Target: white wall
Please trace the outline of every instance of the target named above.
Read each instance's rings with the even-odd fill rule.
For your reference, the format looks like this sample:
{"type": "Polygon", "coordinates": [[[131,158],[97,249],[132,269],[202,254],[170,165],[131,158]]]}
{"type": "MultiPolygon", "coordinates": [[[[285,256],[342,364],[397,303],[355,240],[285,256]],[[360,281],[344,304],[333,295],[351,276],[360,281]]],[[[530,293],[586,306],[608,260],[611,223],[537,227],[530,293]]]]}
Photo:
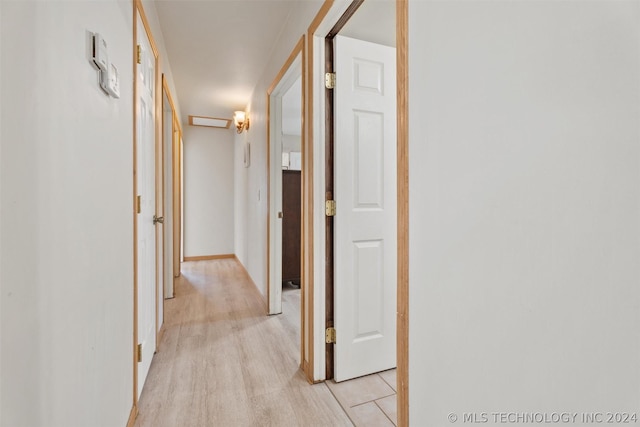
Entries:
{"type": "Polygon", "coordinates": [[[284,134],[286,135],[282,135],[282,152],[290,152],[292,151],[297,152],[301,152],[301,136],[297,135],[288,135],[284,134]]]}
{"type": "Polygon", "coordinates": [[[640,113],[639,2],[581,2],[497,1],[489,2],[409,2],[410,214],[410,425],[449,426],[448,413],[455,413],[462,425],[464,412],[640,412],[640,222],[640,138],[638,119],[640,113]]]}
{"type": "Polygon", "coordinates": [[[234,130],[228,130],[191,126],[185,126],[184,131],[184,257],[229,254],[234,254],[234,130]]]}
{"type": "MultiPolygon", "coordinates": [[[[133,76],[132,72],[133,8],[131,1],[80,2],[76,1],[26,2],[0,2],[0,202],[0,294],[3,298],[0,304],[0,426],[124,426],[132,408],[133,390],[132,342],[133,330],[133,76]],[[98,86],[97,72],[89,62],[90,31],[100,32],[108,42],[109,58],[119,68],[121,99],[108,98],[98,86]]],[[[146,10],[160,50],[164,51],[153,10],[146,10]]],[[[165,74],[168,66],[165,56],[161,65],[165,74]]]]}
{"type": "Polygon", "coordinates": [[[8,426],[125,426],[132,403],[132,285],[133,281],[132,176],[132,7],[130,2],[56,2],[0,2],[1,16],[2,99],[0,228],[2,235],[0,288],[2,299],[1,424],[8,426]],[[109,43],[109,56],[121,72],[121,99],[107,98],[99,87],[96,70],[88,63],[89,31],[99,31],[109,43]]]}
{"type": "Polygon", "coordinates": [[[235,205],[236,209],[235,240],[236,254],[246,268],[262,294],[266,296],[267,276],[266,256],[267,252],[267,200],[266,103],[266,92],[298,41],[305,32],[322,4],[322,0],[311,0],[302,2],[292,2],[291,6],[292,10],[288,20],[282,31],[281,35],[262,76],[255,88],[247,111],[250,111],[251,125],[250,130],[240,135],[236,135],[234,144],[235,150],[235,205]],[[251,143],[251,167],[243,168],[243,142],[246,137],[251,143]]]}

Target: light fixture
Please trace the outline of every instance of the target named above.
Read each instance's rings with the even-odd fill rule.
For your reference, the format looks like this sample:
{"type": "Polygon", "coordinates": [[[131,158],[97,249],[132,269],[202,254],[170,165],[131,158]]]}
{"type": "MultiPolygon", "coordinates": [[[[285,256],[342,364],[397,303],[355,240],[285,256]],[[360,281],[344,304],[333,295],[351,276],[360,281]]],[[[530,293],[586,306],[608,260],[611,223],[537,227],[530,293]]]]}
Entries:
{"type": "Polygon", "coordinates": [[[189,125],[193,126],[197,126],[218,128],[229,129],[231,124],[231,119],[213,118],[215,117],[197,116],[189,115],[189,125]]]}
{"type": "Polygon", "coordinates": [[[244,130],[248,130],[250,126],[250,122],[249,118],[244,111],[235,111],[234,114],[234,122],[236,126],[238,135],[244,131],[244,130]]]}

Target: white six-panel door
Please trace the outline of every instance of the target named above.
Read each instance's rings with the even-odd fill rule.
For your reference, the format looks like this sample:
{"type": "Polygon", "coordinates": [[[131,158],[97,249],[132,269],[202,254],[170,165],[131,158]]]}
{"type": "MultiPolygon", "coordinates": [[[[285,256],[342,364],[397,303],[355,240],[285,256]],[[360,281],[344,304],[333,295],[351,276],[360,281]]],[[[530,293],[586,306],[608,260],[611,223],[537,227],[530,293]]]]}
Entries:
{"type": "Polygon", "coordinates": [[[334,309],[336,336],[334,373],[336,382],[396,367],[396,297],[397,267],[396,110],[396,73],[394,48],[344,37],[337,36],[334,43],[336,82],[334,91],[335,149],[335,196],[337,211],[335,218],[334,253],[335,260],[334,309]]]}
{"type": "Polygon", "coordinates": [[[137,16],[138,43],[141,47],[141,64],[137,64],[137,138],[136,151],[137,173],[137,193],[140,198],[140,211],[137,215],[137,235],[138,337],[138,341],[142,346],[142,360],[138,365],[138,398],[147,376],[156,345],[156,245],[155,240],[156,232],[153,220],[155,212],[155,102],[155,58],[141,18],[137,16]]]}

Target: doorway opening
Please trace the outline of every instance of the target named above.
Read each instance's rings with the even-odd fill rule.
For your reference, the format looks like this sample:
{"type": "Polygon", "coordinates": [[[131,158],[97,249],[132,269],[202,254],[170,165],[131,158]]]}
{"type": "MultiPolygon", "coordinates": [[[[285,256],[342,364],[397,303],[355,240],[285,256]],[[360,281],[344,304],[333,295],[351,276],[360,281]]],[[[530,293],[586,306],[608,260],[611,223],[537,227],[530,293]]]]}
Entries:
{"type": "MultiPolygon", "coordinates": [[[[393,314],[397,339],[389,340],[387,344],[398,364],[397,381],[398,425],[407,425],[407,283],[407,238],[406,121],[407,117],[406,94],[406,51],[407,7],[405,1],[336,0],[326,2],[308,32],[308,68],[312,70],[308,89],[309,156],[304,158],[303,163],[313,165],[313,173],[304,189],[313,207],[310,224],[316,237],[304,250],[309,263],[318,266],[313,271],[310,296],[316,309],[309,317],[314,361],[313,376],[316,381],[331,378],[340,362],[332,361],[333,351],[341,345],[341,340],[363,343],[384,334],[372,333],[379,328],[371,328],[381,317],[374,318],[365,312],[357,313],[355,336],[352,329],[345,331],[331,311],[339,311],[346,304],[333,291],[341,288],[339,266],[334,264],[335,272],[326,267],[343,259],[339,254],[327,254],[328,238],[345,238],[345,229],[331,231],[325,216],[325,196],[328,192],[336,202],[334,221],[355,207],[363,212],[378,209],[374,204],[380,201],[386,206],[390,196],[396,204],[391,209],[397,214],[391,227],[396,231],[386,248],[383,238],[357,237],[351,239],[351,251],[360,252],[355,258],[356,263],[366,260],[370,264],[383,253],[392,254],[397,264],[393,275],[394,295],[398,304],[384,310],[393,314]],[[363,40],[370,43],[397,47],[393,55],[393,83],[385,83],[373,74],[369,78],[360,73],[360,87],[375,92],[395,92],[395,111],[390,113],[394,118],[393,162],[396,170],[387,170],[384,163],[374,167],[357,169],[356,178],[361,182],[392,182],[398,193],[372,191],[376,186],[355,187],[359,198],[353,198],[353,193],[341,201],[341,184],[337,181],[333,189],[325,186],[328,179],[326,172],[328,162],[337,168],[336,179],[340,177],[340,159],[329,159],[337,154],[327,149],[326,142],[333,134],[333,130],[327,130],[328,110],[341,100],[340,88],[354,87],[354,75],[341,76],[342,71],[335,75],[336,101],[327,100],[325,85],[328,72],[337,71],[327,66],[327,50],[327,35],[363,40]],[[325,338],[333,326],[337,343],[325,344],[325,338]],[[337,278],[334,289],[327,277],[337,278]],[[393,174],[393,181],[385,179],[393,174]]],[[[380,151],[366,144],[365,139],[371,139],[378,148],[380,139],[365,137],[366,119],[372,119],[370,130],[385,128],[377,125],[369,107],[362,106],[336,116],[337,127],[356,116],[356,127],[351,127],[352,137],[359,140],[352,155],[356,158],[379,156],[380,151]]],[[[356,283],[377,282],[376,289],[384,289],[378,278],[390,276],[379,269],[375,273],[359,267],[345,270],[349,280],[356,283]],[[359,270],[364,273],[359,277],[353,273],[359,270]]],[[[383,290],[383,295],[363,292],[356,295],[363,307],[384,301],[389,293],[383,290]]],[[[364,59],[358,52],[352,60],[363,71],[375,69],[382,61],[364,59]]],[[[367,375],[362,371],[354,376],[367,375]]]]}
{"type": "Polygon", "coordinates": [[[335,203],[339,215],[326,217],[326,326],[340,331],[340,340],[327,344],[326,377],[341,381],[396,368],[397,218],[396,102],[395,2],[354,0],[325,38],[325,72],[334,77],[325,90],[325,192],[335,203]],[[369,22],[377,22],[373,28],[369,22]]]}
{"type": "MultiPolygon", "coordinates": [[[[397,385],[398,425],[406,425],[406,355],[407,351],[406,336],[406,243],[406,158],[406,80],[402,76],[406,69],[406,2],[402,0],[371,1],[367,0],[327,0],[307,31],[307,67],[310,71],[307,89],[307,154],[303,156],[303,164],[309,168],[302,185],[305,208],[306,243],[303,257],[307,268],[303,274],[309,285],[308,329],[312,375],[314,382],[329,379],[342,367],[338,353],[341,346],[367,345],[381,338],[387,339],[381,348],[404,368],[396,374],[387,370],[389,382],[397,385]],[[347,157],[327,147],[326,141],[335,135],[326,125],[331,119],[329,115],[345,96],[340,90],[355,87],[373,93],[394,93],[394,111],[381,113],[366,105],[353,107],[349,110],[335,114],[336,133],[348,122],[353,122],[346,131],[351,145],[336,140],[335,149],[352,148],[347,157]],[[392,40],[391,47],[397,43],[397,49],[392,55],[390,67],[385,60],[363,57],[358,50],[348,62],[355,68],[346,73],[327,66],[327,44],[334,44],[325,37],[343,37],[380,45],[382,33],[392,40]],[[396,214],[394,219],[375,226],[365,219],[353,222],[359,227],[339,226],[340,219],[362,213],[371,213],[377,210],[384,216],[385,211],[396,214]],[[383,236],[365,236],[357,234],[361,226],[384,228],[388,232],[383,236]],[[335,72],[334,101],[328,99],[326,84],[332,84],[332,76],[325,74],[335,72]],[[335,201],[335,218],[327,220],[327,200],[335,201]],[[334,188],[326,186],[331,167],[336,169],[334,188]],[[326,253],[332,237],[342,253],[326,253]],[[339,316],[341,310],[352,317],[350,326],[339,316]],[[352,181],[346,194],[339,177],[352,181]],[[338,291],[345,291],[344,284],[352,286],[346,300],[338,291]],[[387,132],[387,117],[394,118],[391,132],[387,132]],[[386,141],[389,133],[394,141],[388,147],[386,141]],[[366,307],[375,307],[379,310],[368,311],[366,307]],[[395,261],[395,269],[387,267],[395,261]],[[335,278],[334,287],[328,279],[335,278]],[[384,76],[393,78],[390,83],[384,76]],[[390,306],[383,303],[392,300],[390,306]]],[[[365,380],[367,373],[385,369],[370,361],[379,352],[371,350],[351,359],[351,366],[363,361],[371,365],[364,371],[343,372],[340,379],[359,377],[356,381],[365,380]]],[[[366,402],[372,409],[374,402],[366,402]]]]}
{"type": "Polygon", "coordinates": [[[302,212],[301,191],[303,120],[303,107],[304,103],[302,77],[303,38],[301,38],[273,82],[267,93],[268,151],[269,202],[268,219],[268,314],[283,314],[295,323],[295,340],[301,343],[301,367],[304,360],[304,352],[302,334],[302,296],[304,292],[304,286],[301,279],[301,253],[302,247],[301,224],[302,212]]]}

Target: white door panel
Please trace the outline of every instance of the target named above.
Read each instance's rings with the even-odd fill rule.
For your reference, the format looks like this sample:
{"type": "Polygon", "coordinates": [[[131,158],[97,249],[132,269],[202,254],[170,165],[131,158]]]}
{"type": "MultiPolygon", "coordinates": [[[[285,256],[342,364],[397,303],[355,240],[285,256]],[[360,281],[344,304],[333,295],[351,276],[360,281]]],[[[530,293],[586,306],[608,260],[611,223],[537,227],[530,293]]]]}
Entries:
{"type": "Polygon", "coordinates": [[[137,176],[137,192],[140,198],[140,211],[137,215],[137,240],[138,250],[137,254],[138,320],[138,341],[142,346],[142,360],[138,365],[138,396],[140,396],[156,346],[156,254],[156,232],[153,220],[156,211],[155,190],[155,68],[155,58],[142,22],[138,15],[138,43],[141,47],[141,64],[137,64],[137,140],[136,150],[137,176]]]}
{"type": "Polygon", "coordinates": [[[396,366],[396,291],[397,273],[396,144],[396,90],[395,49],[337,35],[334,47],[335,56],[336,86],[334,90],[335,144],[335,192],[336,208],[334,246],[335,269],[334,300],[336,337],[334,374],[336,382],[392,368],[396,366]]]}

